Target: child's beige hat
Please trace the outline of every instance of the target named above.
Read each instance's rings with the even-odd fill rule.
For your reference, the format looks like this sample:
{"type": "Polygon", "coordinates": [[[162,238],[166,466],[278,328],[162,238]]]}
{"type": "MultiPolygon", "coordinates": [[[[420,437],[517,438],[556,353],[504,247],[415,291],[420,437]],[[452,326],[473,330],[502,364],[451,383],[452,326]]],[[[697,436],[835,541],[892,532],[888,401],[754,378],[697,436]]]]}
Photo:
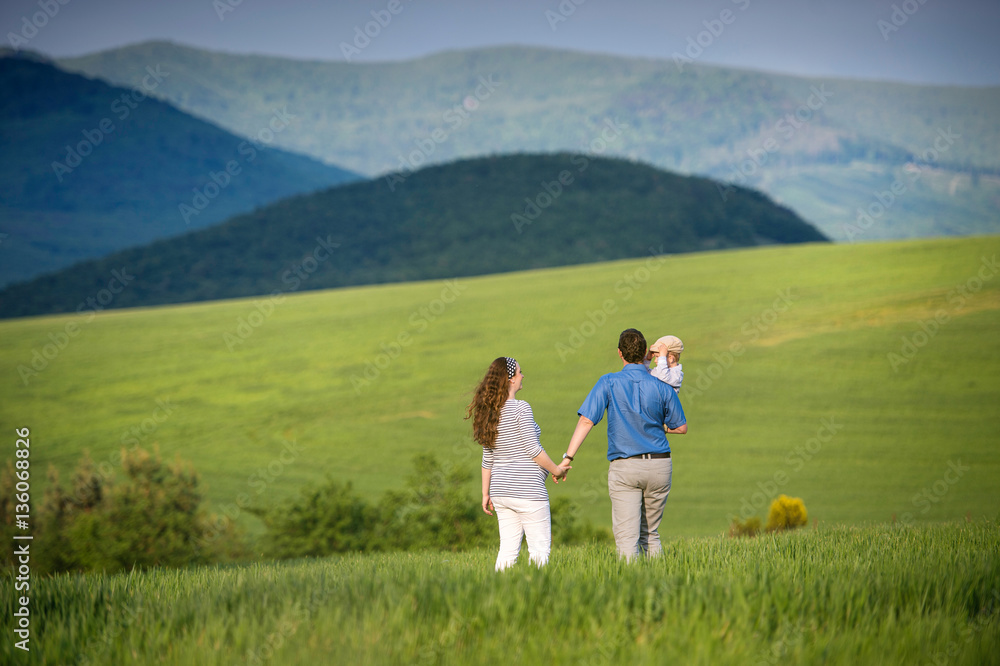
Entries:
{"type": "Polygon", "coordinates": [[[682,341],[678,337],[671,335],[660,337],[652,346],[652,348],[662,348],[667,352],[681,353],[684,348],[682,341]]]}

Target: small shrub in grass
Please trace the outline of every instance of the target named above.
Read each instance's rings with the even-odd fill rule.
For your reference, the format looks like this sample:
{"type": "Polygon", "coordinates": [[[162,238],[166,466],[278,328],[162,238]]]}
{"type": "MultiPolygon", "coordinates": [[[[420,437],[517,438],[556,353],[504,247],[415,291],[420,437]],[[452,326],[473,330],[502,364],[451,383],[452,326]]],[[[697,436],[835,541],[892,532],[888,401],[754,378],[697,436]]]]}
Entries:
{"type": "Polygon", "coordinates": [[[403,490],[387,492],[380,504],[380,512],[383,518],[378,535],[380,550],[415,550],[428,549],[456,551],[489,544],[495,528],[486,518],[476,497],[469,494],[467,483],[473,479],[473,471],[464,466],[442,465],[432,454],[418,454],[413,459],[413,469],[403,490]]]}
{"type": "Polygon", "coordinates": [[[299,496],[269,509],[249,508],[250,512],[260,517],[268,531],[261,550],[270,557],[283,558],[322,556],[333,553],[370,550],[378,513],[353,491],[352,483],[341,484],[328,477],[325,483],[303,489],[299,496]]]}
{"type": "MultiPolygon", "coordinates": [[[[609,529],[594,526],[589,520],[580,517],[578,507],[565,497],[550,498],[552,541],[553,545],[572,545],[596,543],[613,543],[613,537],[609,529]]],[[[495,541],[490,543],[495,546],[495,541]]]]}
{"type": "Polygon", "coordinates": [[[734,517],[730,525],[729,532],[729,537],[752,537],[758,535],[762,529],[762,522],[758,516],[753,516],[748,518],[744,521],[740,521],[739,517],[734,517]]]}
{"type": "MultiPolygon", "coordinates": [[[[323,485],[306,488],[298,497],[268,510],[250,510],[262,519],[267,529],[262,550],[272,557],[283,558],[326,555],[341,552],[409,551],[426,549],[456,551],[479,547],[496,547],[498,536],[496,519],[483,514],[477,496],[470,495],[468,485],[473,476],[473,470],[440,463],[433,455],[415,455],[413,471],[402,488],[385,494],[378,502],[370,503],[354,493],[350,484],[343,485],[330,478],[323,485]]],[[[553,542],[561,545],[611,540],[607,529],[593,527],[590,522],[580,518],[568,499],[558,498],[551,502],[553,542]]]]}
{"type": "MultiPolygon", "coordinates": [[[[17,480],[13,457],[8,459],[6,466],[0,472],[0,537],[6,545],[13,543],[13,536],[19,533],[15,526],[15,515],[20,512],[16,510],[17,498],[16,484],[17,480]]],[[[6,567],[16,563],[13,555],[14,548],[4,548],[2,560],[6,567]]]]}
{"type": "Polygon", "coordinates": [[[792,529],[806,525],[808,521],[808,515],[801,498],[792,498],[782,494],[771,503],[769,510],[766,528],[768,532],[772,532],[792,529]]]}
{"type": "MultiPolygon", "coordinates": [[[[179,461],[167,465],[158,456],[138,448],[122,452],[121,470],[125,478],[117,481],[111,473],[99,473],[86,453],[76,468],[69,491],[65,491],[55,470],[49,473],[49,483],[34,519],[39,542],[47,544],[33,560],[39,573],[88,570],[116,571],[135,567],[172,566],[221,561],[224,553],[242,553],[242,544],[238,534],[228,533],[225,539],[215,539],[212,549],[197,548],[210,522],[202,510],[198,477],[190,465],[179,461]]],[[[8,506],[0,506],[4,511],[0,524],[8,524],[8,506]]]]}

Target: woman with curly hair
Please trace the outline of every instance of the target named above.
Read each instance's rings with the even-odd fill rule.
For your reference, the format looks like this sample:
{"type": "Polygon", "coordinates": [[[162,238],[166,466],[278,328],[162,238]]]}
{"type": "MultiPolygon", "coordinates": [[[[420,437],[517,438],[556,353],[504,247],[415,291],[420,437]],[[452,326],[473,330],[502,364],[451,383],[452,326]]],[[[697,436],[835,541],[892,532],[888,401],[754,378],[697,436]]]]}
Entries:
{"type": "Polygon", "coordinates": [[[513,358],[501,357],[493,361],[479,385],[469,406],[466,418],[472,418],[474,439],[483,447],[482,468],[482,509],[490,516],[495,509],[499,524],[500,544],[495,569],[501,571],[516,563],[523,535],[527,541],[531,562],[540,567],[547,563],[551,547],[551,517],[545,481],[547,474],[552,473],[555,481],[565,476],[567,468],[557,466],[539,444],[540,427],[535,423],[530,405],[514,397],[522,386],[523,376],[520,366],[513,358]]]}

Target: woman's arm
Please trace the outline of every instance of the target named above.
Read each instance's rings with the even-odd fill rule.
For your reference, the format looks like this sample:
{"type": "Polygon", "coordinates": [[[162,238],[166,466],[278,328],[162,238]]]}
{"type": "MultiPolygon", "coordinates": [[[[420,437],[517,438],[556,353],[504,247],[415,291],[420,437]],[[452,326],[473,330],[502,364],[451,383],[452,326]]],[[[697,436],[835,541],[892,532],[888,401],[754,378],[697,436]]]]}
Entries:
{"type": "Polygon", "coordinates": [[[483,467],[482,470],[482,492],[483,496],[482,503],[482,507],[485,513],[489,515],[493,515],[492,511],[493,507],[490,497],[490,491],[491,469],[483,467]]]}
{"type": "Polygon", "coordinates": [[[539,454],[532,459],[538,465],[553,475],[554,479],[557,479],[565,476],[567,470],[572,467],[563,467],[555,464],[543,449],[539,454]]]}

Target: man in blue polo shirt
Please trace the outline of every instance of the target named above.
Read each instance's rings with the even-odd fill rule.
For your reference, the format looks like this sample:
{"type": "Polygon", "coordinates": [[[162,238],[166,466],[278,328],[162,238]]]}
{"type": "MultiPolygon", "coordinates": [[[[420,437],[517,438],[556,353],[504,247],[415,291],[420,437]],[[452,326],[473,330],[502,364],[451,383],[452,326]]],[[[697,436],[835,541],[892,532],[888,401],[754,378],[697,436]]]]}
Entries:
{"type": "Polygon", "coordinates": [[[648,554],[653,557],[661,552],[658,528],[671,485],[672,463],[666,434],[686,434],[687,428],[684,412],[673,388],[649,374],[643,364],[647,349],[644,336],[637,329],[627,329],[619,336],[618,353],[623,362],[623,370],[601,376],[578,411],[580,418],[561,464],[568,467],[593,426],[608,414],[609,493],[612,504],[613,531],[619,556],[630,560],[640,552],[641,522],[648,530],[648,554]]]}

